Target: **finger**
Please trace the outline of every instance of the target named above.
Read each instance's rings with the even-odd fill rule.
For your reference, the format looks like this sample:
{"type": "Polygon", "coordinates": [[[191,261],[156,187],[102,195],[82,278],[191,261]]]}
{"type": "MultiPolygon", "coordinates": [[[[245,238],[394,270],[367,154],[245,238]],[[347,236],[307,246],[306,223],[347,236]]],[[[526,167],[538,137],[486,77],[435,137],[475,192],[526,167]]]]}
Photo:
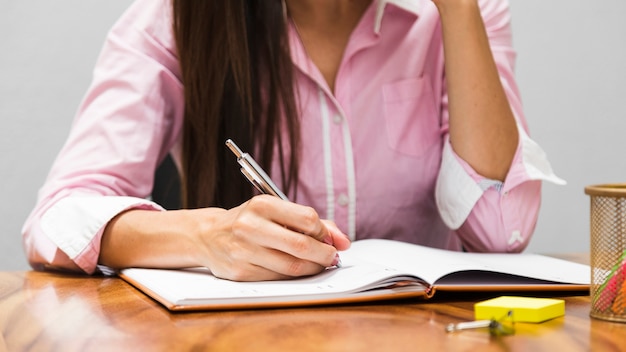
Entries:
{"type": "MultiPolygon", "coordinates": [[[[318,265],[326,267],[334,265],[337,254],[337,249],[319,241],[311,237],[272,222],[268,222],[263,226],[258,228],[258,235],[254,237],[253,241],[262,247],[269,248],[279,251],[294,258],[314,263],[318,265]]],[[[298,263],[294,263],[293,266],[298,266],[298,263]]]]}
{"type": "Polygon", "coordinates": [[[231,241],[227,242],[224,250],[215,253],[219,259],[211,262],[208,266],[215,277],[236,281],[251,281],[282,280],[291,278],[295,275],[309,275],[318,272],[320,266],[315,264],[305,267],[298,268],[297,265],[293,265],[291,269],[286,265],[275,264],[281,261],[289,260],[293,260],[293,258],[279,251],[259,246],[244,239],[233,236],[231,241]]]}
{"type": "Polygon", "coordinates": [[[264,217],[276,223],[283,225],[296,232],[307,235],[321,242],[332,245],[333,239],[328,230],[323,224],[318,214],[313,208],[282,200],[275,197],[261,195],[253,198],[249,204],[250,208],[264,217]]]}
{"type": "Polygon", "coordinates": [[[258,281],[279,280],[283,280],[292,278],[291,276],[285,275],[261,266],[250,263],[242,263],[235,266],[227,266],[215,268],[211,268],[211,271],[214,276],[224,279],[234,281],[258,281]]]}
{"type": "Polygon", "coordinates": [[[349,248],[351,244],[349,237],[339,229],[333,221],[327,220],[322,220],[323,223],[328,230],[330,237],[331,235],[333,245],[336,249],[341,250],[345,250],[349,248]]]}
{"type": "Polygon", "coordinates": [[[325,269],[328,265],[322,265],[306,260],[292,256],[284,252],[276,250],[266,249],[269,252],[265,255],[255,256],[251,261],[251,263],[263,268],[274,273],[279,276],[291,278],[314,275],[319,273],[325,269]]]}
{"type": "MultiPolygon", "coordinates": [[[[242,247],[241,242],[235,250],[231,251],[225,261],[220,261],[219,265],[210,267],[212,272],[216,277],[237,281],[283,280],[295,277],[314,275],[324,270],[325,266],[306,260],[294,257],[288,254],[278,250],[252,245],[245,243],[242,247]]],[[[300,234],[299,237],[306,237],[300,234]]],[[[313,239],[308,240],[315,242],[313,239]]]]}

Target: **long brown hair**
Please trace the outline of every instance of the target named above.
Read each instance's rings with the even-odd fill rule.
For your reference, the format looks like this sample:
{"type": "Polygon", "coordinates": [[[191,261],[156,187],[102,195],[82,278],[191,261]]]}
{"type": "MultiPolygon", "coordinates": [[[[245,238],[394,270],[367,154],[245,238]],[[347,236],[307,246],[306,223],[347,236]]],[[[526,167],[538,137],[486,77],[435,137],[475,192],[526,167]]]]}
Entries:
{"type": "Polygon", "coordinates": [[[173,0],[174,33],[181,67],[185,102],[183,133],[183,150],[182,199],[184,207],[193,208],[209,206],[234,207],[252,196],[252,188],[239,172],[239,167],[223,142],[232,137],[245,151],[255,151],[257,160],[267,171],[275,158],[279,160],[281,173],[280,178],[287,192],[294,187],[298,172],[299,131],[300,127],[296,108],[292,69],[287,32],[287,24],[281,0],[173,0]],[[279,153],[274,155],[276,145],[279,153]]]}

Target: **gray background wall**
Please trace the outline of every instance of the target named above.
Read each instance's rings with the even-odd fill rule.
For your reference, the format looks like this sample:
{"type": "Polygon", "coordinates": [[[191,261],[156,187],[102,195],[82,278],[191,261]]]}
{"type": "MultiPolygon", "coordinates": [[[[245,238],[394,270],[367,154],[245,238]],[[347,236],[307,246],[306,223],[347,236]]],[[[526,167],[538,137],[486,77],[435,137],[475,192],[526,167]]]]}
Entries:
{"type": "MultiPolygon", "coordinates": [[[[567,186],[544,185],[544,197],[539,222],[528,251],[543,252],[588,251],[588,201],[583,191],[585,185],[610,182],[626,182],[626,162],[623,158],[626,147],[626,108],[623,103],[626,99],[626,22],[621,18],[626,12],[626,2],[619,0],[590,1],[582,0],[511,0],[515,46],[519,53],[517,74],[532,137],[544,147],[557,174],[569,181],[567,186]]],[[[66,137],[76,108],[89,83],[92,68],[106,33],[114,21],[132,1],[128,0],[0,0],[0,120],[2,124],[0,131],[0,270],[20,270],[28,268],[21,246],[20,228],[34,203],[37,190],[41,185],[54,158],[66,137]]]]}

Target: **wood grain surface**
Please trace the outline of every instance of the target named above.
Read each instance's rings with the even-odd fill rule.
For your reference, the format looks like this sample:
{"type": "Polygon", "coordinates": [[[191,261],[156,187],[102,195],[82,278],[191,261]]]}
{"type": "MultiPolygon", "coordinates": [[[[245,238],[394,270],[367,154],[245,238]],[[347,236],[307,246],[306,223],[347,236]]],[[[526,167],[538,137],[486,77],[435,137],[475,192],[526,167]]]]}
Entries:
{"type": "Polygon", "coordinates": [[[495,296],[492,294],[447,294],[430,301],[408,300],[367,304],[305,308],[182,313],[172,313],[119,278],[82,276],[62,273],[26,271],[26,272],[0,272],[0,351],[69,351],[152,350],[281,351],[534,351],[613,351],[626,350],[626,325],[589,318],[589,296],[578,293],[541,293],[542,296],[565,298],[567,315],[539,324],[516,324],[516,332],[513,336],[490,337],[487,331],[480,330],[445,333],[445,326],[449,323],[473,320],[473,303],[495,296]]]}

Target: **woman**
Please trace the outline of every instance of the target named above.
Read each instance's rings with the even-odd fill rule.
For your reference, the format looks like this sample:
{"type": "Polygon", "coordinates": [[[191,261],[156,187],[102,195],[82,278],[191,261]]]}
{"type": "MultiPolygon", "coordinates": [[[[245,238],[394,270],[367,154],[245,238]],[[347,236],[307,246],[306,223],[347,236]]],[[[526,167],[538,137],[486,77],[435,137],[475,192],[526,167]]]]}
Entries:
{"type": "Polygon", "coordinates": [[[539,208],[541,179],[559,183],[540,148],[529,138],[514,77],[508,4],[501,0],[377,0],[171,1],[138,0],[111,30],[96,67],[93,82],[81,106],[67,142],[51,170],[35,208],[24,227],[24,244],[33,268],[60,268],[94,273],[98,268],[207,266],[216,276],[234,280],[269,280],[314,274],[338,262],[338,251],[348,248],[350,240],[379,237],[456,250],[516,252],[525,248],[533,232],[539,208]],[[257,158],[294,203],[253,193],[223,142],[230,137],[257,158]],[[183,210],[165,211],[148,198],[155,168],[169,152],[175,159],[183,180],[183,210]]]}

